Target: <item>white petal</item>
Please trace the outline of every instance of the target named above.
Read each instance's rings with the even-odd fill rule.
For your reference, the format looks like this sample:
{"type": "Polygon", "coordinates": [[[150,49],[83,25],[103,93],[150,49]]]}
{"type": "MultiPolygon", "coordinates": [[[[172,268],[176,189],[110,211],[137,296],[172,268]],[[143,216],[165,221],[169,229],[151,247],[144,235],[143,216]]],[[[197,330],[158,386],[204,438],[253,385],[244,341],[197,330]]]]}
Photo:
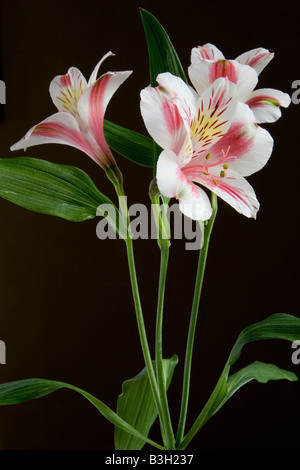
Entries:
{"type": "Polygon", "coordinates": [[[203,190],[186,179],[184,183],[181,186],[181,194],[179,198],[179,208],[183,214],[190,218],[194,220],[199,220],[203,221],[207,220],[211,217],[212,213],[212,208],[209,199],[207,195],[203,190]]]}
{"type": "Polygon", "coordinates": [[[212,191],[229,204],[238,212],[248,217],[256,218],[256,214],[259,209],[259,204],[252,186],[241,176],[236,172],[232,170],[228,170],[227,175],[222,178],[217,174],[209,176],[201,176],[194,179],[212,191]]]}
{"type": "Polygon", "coordinates": [[[180,169],[177,157],[175,153],[169,150],[163,150],[158,159],[156,175],[158,188],[163,196],[170,198],[177,196],[178,176],[180,169]]]}
{"type": "Polygon", "coordinates": [[[114,54],[110,51],[104,55],[98,63],[94,69],[89,79],[87,86],[89,86],[93,84],[97,79],[97,75],[100,67],[106,58],[116,55],[114,54]]]}
{"type": "Polygon", "coordinates": [[[88,116],[90,111],[89,108],[90,105],[95,106],[97,101],[99,101],[98,106],[104,114],[107,106],[110,100],[116,91],[119,87],[132,73],[132,71],[124,71],[120,72],[109,72],[103,75],[95,82],[89,87],[85,91],[80,98],[78,102],[78,110],[81,116],[85,115],[88,116]]]}
{"type": "Polygon", "coordinates": [[[193,85],[197,91],[200,96],[208,87],[211,83],[210,77],[210,73],[212,62],[207,60],[203,60],[199,62],[194,62],[189,66],[188,71],[189,77],[193,85]]]}
{"type": "Polygon", "coordinates": [[[199,46],[192,49],[191,56],[191,63],[197,63],[202,60],[204,59],[209,60],[216,60],[225,59],[225,58],[222,52],[215,46],[212,44],[208,43],[203,46],[199,46]]]}
{"type": "Polygon", "coordinates": [[[261,72],[266,66],[273,58],[274,57],[274,53],[270,53],[267,49],[261,48],[258,48],[251,50],[244,53],[238,56],[236,59],[239,63],[248,65],[254,68],[258,76],[261,72]]]}
{"type": "Polygon", "coordinates": [[[64,112],[59,112],[44,120],[37,125],[30,129],[22,139],[11,147],[11,150],[25,149],[29,147],[42,144],[55,143],[69,145],[79,149],[86,153],[96,161],[98,161],[98,157],[94,148],[90,146],[83,137],[80,129],[75,117],[68,113],[64,112]]]}
{"type": "Polygon", "coordinates": [[[157,79],[156,79],[159,85],[159,89],[164,92],[168,95],[170,99],[174,100],[178,103],[180,103],[184,111],[184,118],[187,119],[194,112],[194,108],[195,104],[199,97],[195,90],[190,86],[185,83],[181,78],[175,76],[168,72],[157,75],[157,79]]]}
{"type": "Polygon", "coordinates": [[[244,102],[256,86],[258,79],[255,70],[247,65],[243,65],[234,60],[229,60],[211,61],[203,60],[200,62],[192,64],[191,65],[188,70],[189,76],[195,88],[200,95],[207,89],[207,87],[217,79],[221,77],[227,77],[232,83],[236,84],[238,91],[240,101],[244,102]]]}
{"type": "Polygon", "coordinates": [[[197,113],[191,127],[191,135],[194,154],[194,158],[201,153],[205,152],[207,155],[208,149],[217,142],[225,135],[229,128],[237,106],[237,94],[235,85],[226,78],[219,78],[211,85],[207,89],[202,95],[197,104],[197,113]]]}
{"type": "Polygon", "coordinates": [[[256,172],[261,170],[265,166],[269,159],[272,153],[273,147],[273,138],[267,130],[257,126],[255,136],[251,148],[239,158],[235,160],[230,164],[230,168],[238,172],[244,176],[249,176],[256,172]]]}
{"type": "Polygon", "coordinates": [[[50,95],[53,102],[59,111],[64,111],[69,112],[75,116],[77,113],[77,103],[81,95],[86,88],[87,84],[86,80],[80,71],[75,67],[71,67],[66,75],[61,75],[57,76],[51,81],[49,89],[50,95]]]}
{"type": "Polygon", "coordinates": [[[194,220],[208,220],[212,214],[212,210],[209,199],[205,192],[190,182],[182,172],[178,162],[178,159],[174,152],[168,151],[163,151],[158,159],[157,168],[157,183],[161,194],[169,198],[174,197],[179,200],[179,207],[182,213],[194,220]]]}
{"type": "Polygon", "coordinates": [[[149,133],[156,142],[164,149],[169,149],[173,151],[178,155],[189,136],[190,121],[195,112],[195,92],[189,87],[179,78],[167,73],[158,75],[157,80],[160,86],[155,88],[149,87],[141,91],[141,111],[145,125],[149,133]]]}
{"type": "Polygon", "coordinates": [[[247,65],[242,65],[235,61],[233,61],[235,64],[237,69],[238,79],[236,85],[238,89],[239,99],[241,102],[245,102],[252,91],[253,91],[257,84],[258,80],[257,74],[253,68],[247,65]]]}
{"type": "MultiPolygon", "coordinates": [[[[88,130],[98,144],[101,149],[109,156],[108,147],[104,137],[103,127],[104,115],[107,106],[114,93],[119,87],[128,77],[133,72],[129,71],[122,72],[110,72],[103,75],[89,87],[84,92],[79,99],[77,108],[80,119],[81,127],[83,132],[88,130]]],[[[87,134],[86,139],[90,138],[87,134]]]]}
{"type": "Polygon", "coordinates": [[[273,122],[280,118],[281,114],[280,106],[287,107],[291,104],[291,99],[288,94],[278,90],[266,88],[253,91],[249,96],[246,102],[250,108],[251,108],[258,123],[273,122]]]}
{"type": "Polygon", "coordinates": [[[203,161],[194,162],[201,165],[213,166],[220,172],[224,169],[223,164],[245,176],[248,176],[260,170],[267,162],[272,152],[273,146],[273,140],[269,132],[257,125],[253,113],[245,103],[238,103],[232,123],[228,131],[222,139],[209,149],[210,157],[208,161],[203,161]]]}

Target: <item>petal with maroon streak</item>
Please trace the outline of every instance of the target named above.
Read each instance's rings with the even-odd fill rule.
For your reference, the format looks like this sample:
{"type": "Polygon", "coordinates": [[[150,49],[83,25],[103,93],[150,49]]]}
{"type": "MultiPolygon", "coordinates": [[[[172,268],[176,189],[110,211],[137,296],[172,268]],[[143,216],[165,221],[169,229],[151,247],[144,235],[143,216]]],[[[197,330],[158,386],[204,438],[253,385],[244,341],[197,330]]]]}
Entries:
{"type": "Polygon", "coordinates": [[[291,99],[288,94],[278,90],[264,88],[266,89],[259,89],[254,91],[250,94],[246,103],[252,110],[256,119],[258,123],[273,122],[277,120],[281,117],[281,113],[280,106],[287,108],[291,103],[291,99]]]}
{"type": "Polygon", "coordinates": [[[50,95],[53,102],[59,111],[67,111],[76,116],[77,112],[77,103],[80,97],[87,86],[86,80],[80,71],[77,68],[73,67],[69,69],[68,74],[57,76],[51,81],[49,89],[50,95]]]}
{"type": "Polygon", "coordinates": [[[270,53],[269,50],[262,48],[256,48],[239,55],[236,59],[239,63],[248,65],[255,69],[256,73],[259,75],[262,71],[274,57],[274,53],[270,53]]]}

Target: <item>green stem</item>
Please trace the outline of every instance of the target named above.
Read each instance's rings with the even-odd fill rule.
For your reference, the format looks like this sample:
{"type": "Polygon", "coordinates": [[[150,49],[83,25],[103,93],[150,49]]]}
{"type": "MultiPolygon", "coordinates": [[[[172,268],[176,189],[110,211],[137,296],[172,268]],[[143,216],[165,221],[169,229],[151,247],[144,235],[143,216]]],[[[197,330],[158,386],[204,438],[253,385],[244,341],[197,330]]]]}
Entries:
{"type": "Polygon", "coordinates": [[[160,419],[162,415],[162,408],[160,400],[160,396],[153,365],[150,352],[145,325],[144,320],[141,303],[136,272],[133,248],[133,244],[129,229],[130,225],[130,220],[127,206],[124,199],[125,194],[123,186],[123,180],[122,175],[118,167],[114,166],[106,172],[107,176],[113,184],[118,196],[122,201],[121,209],[122,215],[126,220],[127,228],[127,236],[125,239],[130,277],[133,297],[139,334],[144,360],[147,370],[150,385],[152,393],[160,419]]]}
{"type": "Polygon", "coordinates": [[[195,334],[200,301],[204,275],[210,238],[217,211],[217,197],[213,192],[211,199],[213,211],[211,218],[209,220],[207,225],[204,230],[204,242],[200,251],[195,285],[193,301],[190,320],[186,350],[183,381],[183,386],[181,406],[176,441],[176,448],[179,448],[183,438],[187,414],[189,395],[192,359],[195,334]]]}
{"type": "Polygon", "coordinates": [[[132,290],[135,307],[137,321],[140,339],[142,350],[152,392],[156,405],[159,415],[161,415],[161,406],[159,393],[152,361],[148,343],[142,310],[139,292],[137,279],[134,259],[132,238],[131,240],[130,236],[126,241],[128,261],[132,290]]]}
{"type": "Polygon", "coordinates": [[[186,448],[197,433],[207,421],[222,405],[222,401],[224,398],[224,387],[226,387],[226,380],[228,372],[226,364],[224,369],[219,379],[217,384],[203,409],[189,431],[184,437],[179,446],[178,449],[183,450],[186,448]]]}
{"type": "Polygon", "coordinates": [[[165,437],[166,447],[170,450],[175,450],[175,441],[168,404],[166,382],[163,365],[162,342],[163,313],[164,307],[164,296],[169,254],[169,244],[168,240],[161,240],[161,258],[159,282],[158,301],[157,307],[156,328],[155,355],[157,380],[161,405],[163,429],[165,437]]]}

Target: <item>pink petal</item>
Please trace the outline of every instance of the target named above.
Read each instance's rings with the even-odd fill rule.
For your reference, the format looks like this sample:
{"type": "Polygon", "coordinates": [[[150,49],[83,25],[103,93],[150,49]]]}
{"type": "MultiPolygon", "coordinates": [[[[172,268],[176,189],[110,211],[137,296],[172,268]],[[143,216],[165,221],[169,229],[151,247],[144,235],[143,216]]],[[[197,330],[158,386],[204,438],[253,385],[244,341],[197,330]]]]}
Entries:
{"type": "Polygon", "coordinates": [[[90,77],[87,85],[88,87],[94,84],[97,79],[98,72],[100,67],[105,60],[109,57],[115,55],[110,51],[104,55],[97,64],[92,73],[90,77]]]}
{"type": "Polygon", "coordinates": [[[104,137],[103,124],[106,107],[114,93],[132,72],[127,71],[125,72],[110,72],[103,75],[91,86],[85,90],[78,101],[77,109],[78,111],[80,127],[85,134],[86,139],[97,143],[103,154],[104,158],[110,160],[112,155],[104,137]]]}
{"type": "Polygon", "coordinates": [[[11,147],[11,150],[25,149],[32,146],[43,144],[55,143],[68,145],[76,148],[84,152],[100,165],[104,167],[101,157],[97,151],[99,149],[90,145],[83,136],[76,120],[71,114],[64,112],[59,112],[49,117],[30,129],[22,139],[11,147]]]}
{"type": "Polygon", "coordinates": [[[232,169],[244,176],[248,176],[260,170],[267,162],[272,153],[273,145],[273,140],[269,132],[257,125],[252,112],[246,104],[238,103],[232,124],[226,134],[215,144],[209,148],[209,153],[200,155],[198,158],[192,159],[188,166],[198,173],[202,171],[209,171],[214,167],[219,173],[228,168],[232,169]]]}
{"type": "Polygon", "coordinates": [[[225,58],[221,51],[215,46],[209,43],[208,43],[203,46],[199,46],[192,49],[191,56],[191,63],[196,63],[204,59],[209,60],[218,60],[225,59],[225,58]]]}
{"type": "Polygon", "coordinates": [[[267,49],[261,48],[258,48],[251,50],[244,53],[237,57],[236,59],[239,63],[248,65],[255,69],[256,73],[259,75],[261,72],[266,66],[273,58],[274,57],[274,53],[270,53],[267,49]]]}
{"type": "Polygon", "coordinates": [[[226,78],[233,83],[236,84],[240,101],[244,102],[256,86],[258,79],[255,70],[247,65],[243,65],[233,60],[221,60],[212,62],[212,61],[203,60],[200,62],[191,64],[188,70],[190,78],[197,91],[200,95],[207,89],[207,87],[217,79],[222,77],[226,78]]]}
{"type": "Polygon", "coordinates": [[[237,95],[235,85],[223,78],[219,78],[203,93],[197,104],[197,113],[191,125],[191,135],[193,150],[193,159],[198,157],[201,153],[206,155],[210,147],[220,140],[226,133],[229,128],[237,106],[237,95]]]}
{"type": "Polygon", "coordinates": [[[141,91],[141,111],[145,125],[149,133],[152,137],[162,148],[172,150],[179,156],[182,148],[189,139],[191,117],[195,114],[196,93],[179,78],[167,73],[158,75],[157,80],[160,86],[155,88],[149,87],[141,91]]]}
{"type": "Polygon", "coordinates": [[[86,80],[80,71],[77,68],[73,67],[69,69],[67,74],[63,75],[57,76],[51,81],[49,89],[52,100],[55,105],[59,111],[65,111],[69,112],[75,116],[77,115],[77,104],[80,97],[87,86],[86,80]]]}
{"type": "Polygon", "coordinates": [[[169,198],[174,197],[179,200],[179,207],[182,213],[194,220],[207,220],[211,217],[212,211],[209,199],[204,191],[196,186],[188,180],[181,170],[176,154],[171,151],[163,151],[158,159],[157,168],[157,183],[161,194],[169,198]]]}
{"type": "Polygon", "coordinates": [[[234,62],[229,60],[219,60],[217,61],[212,63],[210,69],[209,75],[209,79],[210,83],[212,83],[218,78],[223,77],[227,77],[229,81],[230,81],[236,84],[238,80],[238,75],[234,62]]]}
{"type": "Polygon", "coordinates": [[[220,177],[220,175],[211,173],[210,175],[206,176],[205,175],[193,177],[193,180],[206,187],[233,207],[238,212],[248,217],[256,218],[257,211],[259,210],[259,204],[254,191],[250,184],[241,176],[236,172],[229,169],[225,177],[220,177]]]}
{"type": "Polygon", "coordinates": [[[273,89],[259,89],[254,91],[250,94],[246,103],[252,110],[256,119],[258,123],[269,122],[273,122],[280,118],[281,114],[280,106],[287,107],[291,104],[291,100],[290,96],[286,93],[273,89]]]}

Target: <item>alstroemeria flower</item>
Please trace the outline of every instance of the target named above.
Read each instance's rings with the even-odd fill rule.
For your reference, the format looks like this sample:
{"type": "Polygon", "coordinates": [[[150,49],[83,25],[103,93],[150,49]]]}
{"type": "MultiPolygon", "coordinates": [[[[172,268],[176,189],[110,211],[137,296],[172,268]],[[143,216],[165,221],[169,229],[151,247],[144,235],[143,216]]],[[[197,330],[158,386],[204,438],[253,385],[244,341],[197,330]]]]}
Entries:
{"type": "Polygon", "coordinates": [[[278,90],[266,88],[255,90],[258,80],[258,75],[273,58],[274,54],[263,48],[257,48],[242,54],[234,60],[226,60],[221,51],[215,46],[211,44],[207,44],[193,48],[191,55],[191,64],[189,68],[189,75],[192,82],[197,91],[201,94],[206,88],[218,78],[222,77],[226,77],[237,86],[240,101],[245,103],[251,108],[258,123],[269,122],[275,122],[281,115],[280,106],[285,107],[289,106],[291,99],[289,95],[278,90]]]}
{"type": "Polygon", "coordinates": [[[115,160],[105,139],[103,128],[104,114],[107,106],[113,94],[132,72],[128,71],[116,72],[108,72],[97,78],[99,68],[105,59],[113,54],[109,51],[97,64],[88,81],[77,68],[71,67],[65,75],[56,76],[52,81],[49,89],[52,100],[58,111],[29,130],[21,140],[12,146],[11,150],[25,149],[29,147],[41,144],[54,143],[64,144],[75,147],[88,155],[105,170],[115,164],[115,160]]]}
{"type": "Polygon", "coordinates": [[[157,183],[162,196],[178,198],[180,210],[189,217],[196,220],[206,220],[210,218],[212,211],[210,202],[206,192],[193,182],[198,183],[218,195],[245,216],[255,218],[259,205],[252,187],[244,178],[261,169],[270,157],[273,145],[273,140],[269,133],[256,124],[253,114],[247,105],[238,101],[238,93],[235,85],[226,78],[217,79],[200,95],[178,78],[166,72],[157,76],[158,88],[148,87],[141,92],[141,111],[147,130],[163,150],[159,157],[157,165],[157,183]]]}

